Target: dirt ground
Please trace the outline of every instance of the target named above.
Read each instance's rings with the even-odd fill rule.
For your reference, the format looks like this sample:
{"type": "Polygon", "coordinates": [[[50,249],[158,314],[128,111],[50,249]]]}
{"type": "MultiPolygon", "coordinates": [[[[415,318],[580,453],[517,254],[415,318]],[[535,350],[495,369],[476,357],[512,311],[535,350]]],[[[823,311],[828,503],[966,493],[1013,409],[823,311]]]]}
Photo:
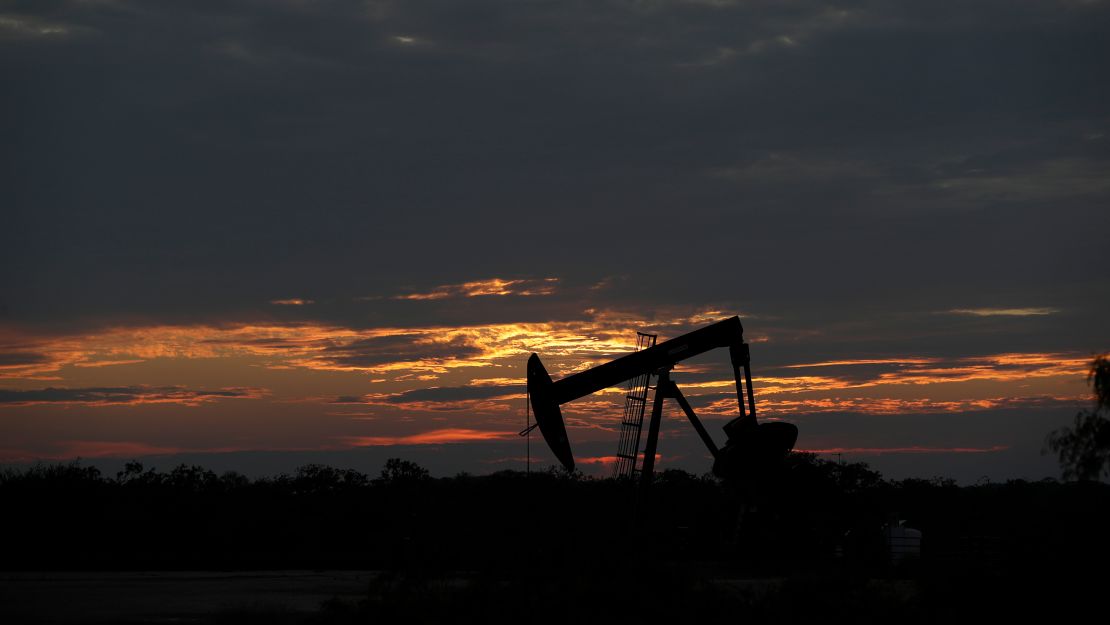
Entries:
{"type": "Polygon", "coordinates": [[[322,602],[335,598],[354,601],[365,596],[368,585],[376,573],[369,571],[308,571],[188,572],[38,572],[0,573],[0,622],[81,624],[108,623],[187,623],[204,621],[214,614],[242,611],[277,613],[306,613],[318,610],[322,602]]]}

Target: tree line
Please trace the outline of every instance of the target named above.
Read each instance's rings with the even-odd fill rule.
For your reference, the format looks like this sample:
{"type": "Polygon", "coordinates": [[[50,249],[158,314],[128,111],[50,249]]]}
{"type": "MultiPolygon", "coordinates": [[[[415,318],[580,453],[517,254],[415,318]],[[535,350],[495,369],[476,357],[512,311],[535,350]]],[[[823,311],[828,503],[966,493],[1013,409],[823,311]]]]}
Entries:
{"type": "Polygon", "coordinates": [[[10,569],[221,568],[517,569],[535,565],[568,566],[643,557],[720,562],[771,569],[839,560],[880,561],[880,529],[898,522],[924,531],[924,552],[935,560],[975,559],[994,567],[1016,559],[1047,562],[1077,550],[1080,535],[1086,548],[1109,551],[1102,530],[1110,516],[1110,487],[1098,483],[1014,482],[961,487],[947,478],[887,480],[864,463],[840,463],[794,452],[780,472],[767,480],[754,495],[715,478],[671,469],[658,474],[647,492],[622,480],[590,478],[553,469],[529,474],[517,471],[435,478],[415,463],[391,458],[377,476],[316,464],[301,467],[291,474],[254,479],[235,472],[218,474],[199,466],[181,465],[163,473],[133,461],[112,477],[82,463],[42,464],[0,473],[0,535],[6,539],[5,562],[10,569]]]}

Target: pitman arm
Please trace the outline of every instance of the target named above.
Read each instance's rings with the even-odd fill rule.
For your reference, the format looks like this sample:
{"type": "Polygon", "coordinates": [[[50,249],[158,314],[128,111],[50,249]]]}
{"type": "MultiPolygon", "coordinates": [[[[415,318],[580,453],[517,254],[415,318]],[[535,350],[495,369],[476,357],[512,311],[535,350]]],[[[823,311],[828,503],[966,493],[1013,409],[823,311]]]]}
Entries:
{"type": "Polygon", "coordinates": [[[738,364],[734,359],[748,352],[743,348],[743,328],[738,317],[734,316],[724,320],[669,340],[639,352],[635,352],[552,383],[548,396],[549,400],[561,405],[625,381],[635,376],[650,373],[717,348],[730,347],[734,369],[738,364]]]}

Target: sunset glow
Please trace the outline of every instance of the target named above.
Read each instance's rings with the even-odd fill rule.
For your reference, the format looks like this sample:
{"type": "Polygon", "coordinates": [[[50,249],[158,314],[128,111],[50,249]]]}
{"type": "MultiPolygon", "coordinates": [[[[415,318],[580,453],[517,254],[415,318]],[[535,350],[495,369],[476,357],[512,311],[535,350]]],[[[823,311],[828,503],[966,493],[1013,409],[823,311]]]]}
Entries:
{"type": "MultiPolygon", "coordinates": [[[[450,445],[517,440],[524,404],[522,365],[531,352],[541,353],[555,376],[567,375],[633,350],[635,328],[652,329],[666,338],[718,317],[721,311],[689,312],[651,319],[617,311],[591,311],[574,321],[464,325],[357,327],[314,322],[120,326],[78,334],[7,329],[3,335],[7,389],[0,391],[0,410],[12,416],[55,407],[90,411],[89,419],[113,410],[135,411],[143,406],[176,405],[195,412],[214,408],[234,419],[234,406],[256,406],[252,412],[284,406],[306,420],[314,414],[340,420],[328,428],[310,428],[296,447],[306,449],[355,449],[368,446],[450,445]],[[200,372],[222,370],[220,378],[242,386],[211,385],[200,372]],[[316,381],[289,386],[285,381],[300,370],[316,381]],[[166,385],[163,371],[182,370],[182,383],[166,385]],[[195,374],[191,362],[204,365],[195,374]]],[[[779,337],[768,328],[754,352],[754,381],[761,416],[779,419],[802,415],[851,413],[869,415],[949,414],[1075,406],[1083,400],[1079,385],[1086,361],[1082,354],[1009,352],[948,358],[914,355],[810,361],[762,367],[759,356],[773,353],[779,337]]],[[[702,417],[727,419],[736,415],[735,383],[719,359],[680,365],[673,375],[702,417]]],[[[564,407],[567,426],[578,440],[601,441],[615,438],[624,390],[612,388],[564,407]]],[[[53,458],[71,454],[95,457],[180,453],[181,447],[125,439],[126,428],[114,433],[122,443],[62,441],[39,453],[53,458]]],[[[432,291],[458,297],[525,295],[507,292],[528,280],[491,280],[432,291]]],[[[846,453],[930,453],[931,447],[868,448],[843,446],[846,453]]],[[[29,449],[5,449],[7,462],[35,456],[33,439],[26,439],[29,449]]],[[[583,466],[604,466],[609,456],[583,457],[583,466]]],[[[218,443],[187,449],[215,451],[227,448],[218,443]]],[[[121,425],[139,416],[137,412],[120,413],[121,425]]],[[[269,449],[272,442],[243,447],[269,449]]],[[[965,453],[971,447],[953,447],[946,450],[965,453]]]]}
{"type": "MultiPolygon", "coordinates": [[[[757,418],[787,420],[799,427],[798,446],[848,450],[917,449],[915,469],[943,472],[941,449],[1007,449],[979,455],[1001,477],[1056,475],[1056,461],[1041,453],[1047,433],[1066,426],[1092,401],[1085,375],[1094,356],[1110,351],[1106,234],[1110,229],[1110,117],[1104,113],[1106,2],[1055,2],[864,3],[695,1],[574,3],[258,2],[177,3],[164,0],[9,2],[0,11],[0,71],[6,79],[0,243],[0,464],[40,459],[158,457],[161,464],[221,462],[236,470],[291,471],[299,462],[369,464],[401,455],[443,472],[520,468],[494,459],[529,457],[545,467],[554,460],[539,432],[527,438],[525,363],[534,352],[555,381],[637,350],[639,332],[663,341],[738,316],[750,354],[757,418]]],[[[586,471],[600,476],[616,448],[627,390],[622,382],[561,406],[572,448],[586,471]]],[[[718,447],[739,410],[727,348],[680,361],[671,373],[718,447]]],[[[706,449],[674,402],[667,401],[661,427],[660,466],[705,471],[706,449]]]]}

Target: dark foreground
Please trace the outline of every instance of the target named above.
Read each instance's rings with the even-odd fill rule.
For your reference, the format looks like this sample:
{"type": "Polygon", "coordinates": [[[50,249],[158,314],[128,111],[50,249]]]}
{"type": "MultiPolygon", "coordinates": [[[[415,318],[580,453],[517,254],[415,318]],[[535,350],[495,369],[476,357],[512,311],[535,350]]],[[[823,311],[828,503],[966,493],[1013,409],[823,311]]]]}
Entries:
{"type": "Polygon", "coordinates": [[[1110,488],[1103,484],[1013,483],[961,487],[944,480],[888,482],[862,465],[839,465],[798,454],[754,496],[711,479],[678,472],[661,473],[646,498],[628,484],[550,473],[431,479],[416,466],[396,462],[377,478],[323,467],[305,467],[293,475],[258,481],[184,466],[165,474],[134,467],[111,479],[76,464],[4,473],[0,482],[0,535],[3,539],[0,623],[590,623],[594,622],[925,623],[1069,618],[1090,609],[1101,611],[1110,554],[1110,488]],[[882,538],[883,527],[901,523],[922,531],[920,556],[894,560],[882,538]]]}
{"type": "Polygon", "coordinates": [[[1044,619],[1075,618],[1098,606],[1095,584],[1031,584],[1010,576],[949,571],[955,576],[865,577],[805,574],[776,578],[733,577],[687,566],[629,571],[586,571],[570,578],[542,575],[501,576],[471,572],[414,577],[394,572],[340,571],[8,573],[1,576],[0,621],[10,623],[110,624],[167,623],[229,624],[481,623],[591,623],[595,622],[700,623],[721,621],[752,623],[926,623],[1044,619]]]}
{"type": "Polygon", "coordinates": [[[356,603],[364,597],[374,573],[354,571],[215,571],[103,572],[23,572],[0,574],[0,620],[7,623],[180,623],[249,620],[249,615],[275,617],[296,622],[316,612],[328,601],[356,603]]]}

